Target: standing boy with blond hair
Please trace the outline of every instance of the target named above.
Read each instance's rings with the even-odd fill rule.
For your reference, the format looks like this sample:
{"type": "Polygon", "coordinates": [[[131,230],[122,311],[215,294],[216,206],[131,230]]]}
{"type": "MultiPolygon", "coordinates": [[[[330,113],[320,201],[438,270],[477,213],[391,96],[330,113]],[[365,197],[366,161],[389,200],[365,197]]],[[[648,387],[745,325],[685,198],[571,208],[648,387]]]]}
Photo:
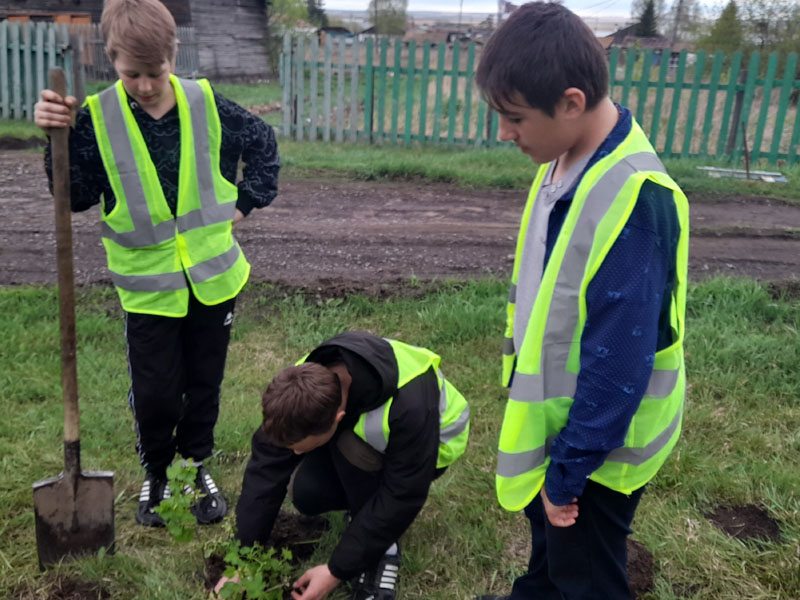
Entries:
{"type": "MultiPolygon", "coordinates": [[[[213,91],[207,81],[179,79],[173,75],[177,49],[175,19],[159,0],[106,0],[101,22],[107,52],[120,79],[113,86],[89,98],[75,116],[76,100],[44,89],[35,108],[35,123],[44,129],[71,126],[69,139],[72,210],[81,211],[102,201],[102,236],[111,275],[125,313],[125,331],[131,384],[128,399],[135,420],[138,453],[146,472],[135,520],[146,527],[164,525],[154,508],[171,494],[165,472],[176,453],[200,463],[212,455],[220,392],[236,297],[248,279],[250,268],[231,229],[254,208],[266,207],[276,195],[279,160],[274,134],[267,124],[213,91]],[[240,158],[245,164],[242,181],[235,185],[240,158]]],[[[199,523],[214,523],[225,517],[228,505],[202,463],[195,484],[203,497],[191,508],[199,523]]],[[[52,178],[49,146],[45,160],[48,176],[52,178]]]]}
{"type": "Polygon", "coordinates": [[[500,118],[500,139],[513,142],[539,166],[522,219],[511,286],[502,373],[510,391],[499,442],[496,484],[499,501],[507,510],[524,510],[531,524],[532,549],[528,573],[516,579],[510,596],[480,596],[485,600],[631,600],[626,571],[626,540],[643,489],[667,458],[680,434],[686,383],[683,353],[688,243],[688,207],[686,197],[668,175],[647,138],[628,110],[612,102],[608,95],[608,69],[602,47],[582,20],[559,3],[523,4],[495,32],[483,52],[476,82],[500,118]]]}

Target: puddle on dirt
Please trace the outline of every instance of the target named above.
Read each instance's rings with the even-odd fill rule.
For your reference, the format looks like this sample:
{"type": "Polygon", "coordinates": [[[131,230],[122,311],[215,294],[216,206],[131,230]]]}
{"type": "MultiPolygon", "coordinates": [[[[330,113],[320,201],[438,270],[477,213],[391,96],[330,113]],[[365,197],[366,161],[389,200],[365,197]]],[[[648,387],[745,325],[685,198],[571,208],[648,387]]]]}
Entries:
{"type": "Polygon", "coordinates": [[[653,590],[654,583],[653,566],[654,563],[652,554],[648,551],[644,545],[632,539],[627,539],[627,568],[630,588],[634,598],[638,599],[644,597],[644,595],[653,590]]]}
{"type": "Polygon", "coordinates": [[[86,582],[76,579],[56,575],[52,576],[48,575],[41,580],[37,589],[33,590],[27,589],[18,591],[12,596],[13,600],[104,600],[111,597],[110,591],[103,586],[94,582],[86,582]]]}
{"type": "MultiPolygon", "coordinates": [[[[271,545],[278,549],[286,548],[292,552],[291,565],[297,565],[311,557],[321,536],[329,527],[329,523],[326,518],[318,516],[308,516],[281,511],[277,518],[270,537],[271,545]]],[[[226,567],[222,556],[215,554],[206,559],[204,578],[206,589],[211,589],[219,580],[226,567]]]]}
{"type": "Polygon", "coordinates": [[[704,515],[712,524],[730,536],[741,540],[754,539],[760,541],[779,541],[781,536],[778,524],[764,509],[754,505],[742,505],[744,506],[718,507],[704,515]]]}

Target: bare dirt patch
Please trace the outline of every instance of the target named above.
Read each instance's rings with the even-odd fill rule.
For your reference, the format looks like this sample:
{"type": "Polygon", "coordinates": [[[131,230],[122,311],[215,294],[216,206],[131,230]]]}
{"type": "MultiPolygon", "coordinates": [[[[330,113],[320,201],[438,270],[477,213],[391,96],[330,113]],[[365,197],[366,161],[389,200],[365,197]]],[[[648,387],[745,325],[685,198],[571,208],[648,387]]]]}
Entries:
{"type": "Polygon", "coordinates": [[[758,541],[779,541],[781,536],[778,523],[763,508],[753,505],[745,505],[741,506],[720,506],[704,515],[712,524],[728,535],[737,539],[744,540],[752,539],[758,541]]]}
{"type": "MultiPolygon", "coordinates": [[[[448,185],[413,182],[366,182],[326,178],[282,179],[279,195],[270,208],[255,211],[235,229],[238,238],[252,266],[252,279],[323,293],[330,289],[385,294],[405,288],[412,277],[424,281],[495,276],[508,277],[512,266],[516,235],[526,193],[519,190],[467,190],[448,185]]],[[[690,277],[696,280],[716,274],[753,277],[765,281],[800,281],[800,205],[764,198],[725,198],[691,195],[690,277]]],[[[56,281],[55,245],[52,203],[39,152],[0,151],[0,284],[52,283],[56,281]]],[[[73,215],[73,237],[77,284],[108,283],[104,251],[99,236],[100,214],[98,208],[73,215]]]]}

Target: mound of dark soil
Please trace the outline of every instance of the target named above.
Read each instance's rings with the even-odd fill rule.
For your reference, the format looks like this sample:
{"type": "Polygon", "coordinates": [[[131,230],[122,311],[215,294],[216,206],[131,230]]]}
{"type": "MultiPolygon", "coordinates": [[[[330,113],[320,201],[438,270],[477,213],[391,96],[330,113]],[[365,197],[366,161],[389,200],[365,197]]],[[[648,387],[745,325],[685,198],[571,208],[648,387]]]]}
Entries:
{"type": "Polygon", "coordinates": [[[703,514],[710,522],[729,536],[742,540],[753,539],[763,541],[779,541],[781,536],[778,522],[769,515],[763,508],[753,505],[718,507],[712,511],[703,514]]]}
{"type": "Polygon", "coordinates": [[[634,598],[638,599],[644,597],[644,595],[653,590],[654,584],[654,580],[653,567],[654,563],[652,554],[647,550],[645,546],[638,542],[629,538],[627,541],[627,551],[628,555],[627,564],[627,568],[630,588],[634,598]]]}

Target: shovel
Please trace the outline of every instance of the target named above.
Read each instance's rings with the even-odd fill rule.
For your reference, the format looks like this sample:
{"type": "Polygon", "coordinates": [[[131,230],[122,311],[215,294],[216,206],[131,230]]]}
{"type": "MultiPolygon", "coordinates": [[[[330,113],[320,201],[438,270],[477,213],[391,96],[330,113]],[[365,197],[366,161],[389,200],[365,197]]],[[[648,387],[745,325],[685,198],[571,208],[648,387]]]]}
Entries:
{"type": "MultiPolygon", "coordinates": [[[[81,471],[80,451],[75,322],[75,309],[69,179],[68,128],[54,128],[50,131],[52,147],[53,183],[55,207],[62,375],[62,388],[64,407],[64,432],[65,470],[57,476],[33,483],[36,538],[40,568],[56,563],[68,555],[94,553],[103,548],[113,553],[114,537],[114,516],[113,471],[81,471]]],[[[63,70],[56,68],[50,70],[50,88],[64,97],[66,93],[66,82],[63,70]]]]}

